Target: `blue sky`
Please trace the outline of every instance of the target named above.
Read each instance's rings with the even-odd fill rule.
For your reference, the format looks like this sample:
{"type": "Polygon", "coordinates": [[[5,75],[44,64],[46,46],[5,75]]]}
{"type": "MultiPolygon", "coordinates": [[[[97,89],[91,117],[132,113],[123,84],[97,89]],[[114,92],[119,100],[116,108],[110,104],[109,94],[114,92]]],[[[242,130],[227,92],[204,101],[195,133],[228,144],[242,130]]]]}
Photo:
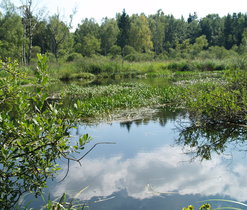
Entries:
{"type": "MultiPolygon", "coordinates": [[[[95,18],[99,23],[103,17],[115,17],[116,13],[121,12],[125,7],[127,14],[139,14],[143,12],[148,15],[156,13],[157,9],[162,9],[165,14],[173,14],[177,18],[181,17],[182,14],[186,19],[190,13],[196,11],[199,17],[203,17],[209,14],[216,13],[223,16],[229,13],[238,12],[247,13],[247,0],[236,0],[232,1],[228,0],[120,0],[122,1],[114,0],[33,0],[33,4],[40,8],[45,8],[49,10],[49,16],[59,11],[62,16],[66,19],[72,12],[73,8],[77,8],[77,12],[74,18],[73,26],[75,26],[80,23],[82,19],[87,18],[95,18]]],[[[17,4],[21,2],[25,2],[27,0],[11,0],[17,4]]]]}

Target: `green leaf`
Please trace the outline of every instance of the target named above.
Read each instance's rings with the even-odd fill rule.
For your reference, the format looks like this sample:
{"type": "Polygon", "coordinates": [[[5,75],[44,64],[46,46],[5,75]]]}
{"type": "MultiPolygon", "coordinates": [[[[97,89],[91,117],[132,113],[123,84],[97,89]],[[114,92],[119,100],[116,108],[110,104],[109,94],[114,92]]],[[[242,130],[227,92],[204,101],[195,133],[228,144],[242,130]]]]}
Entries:
{"type": "Polygon", "coordinates": [[[36,119],[34,118],[31,120],[37,125],[39,125],[36,119]]]}
{"type": "Polygon", "coordinates": [[[81,136],[79,139],[79,145],[82,146],[84,145],[84,140],[81,136]]]}
{"type": "Polygon", "coordinates": [[[22,148],[22,145],[20,141],[18,140],[16,141],[18,145],[22,148]]]}

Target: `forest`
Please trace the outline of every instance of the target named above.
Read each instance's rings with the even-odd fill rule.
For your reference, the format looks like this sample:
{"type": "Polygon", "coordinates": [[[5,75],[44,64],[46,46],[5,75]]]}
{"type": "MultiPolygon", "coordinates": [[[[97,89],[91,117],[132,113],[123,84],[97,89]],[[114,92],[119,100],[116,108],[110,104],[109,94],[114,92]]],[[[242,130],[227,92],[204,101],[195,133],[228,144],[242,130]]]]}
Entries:
{"type": "Polygon", "coordinates": [[[220,59],[234,54],[243,55],[247,52],[247,14],[235,13],[221,17],[217,14],[210,14],[205,17],[198,19],[196,12],[192,14],[186,19],[182,17],[177,19],[172,15],[166,15],[159,9],[156,14],[149,15],[141,14],[128,15],[126,10],[116,14],[116,18],[110,19],[106,17],[99,23],[92,19],[84,19],[72,30],[73,13],[70,17],[70,20],[64,21],[59,13],[45,18],[32,8],[32,0],[19,8],[7,1],[1,6],[4,7],[0,16],[0,34],[1,58],[5,59],[9,57],[16,59],[21,63],[28,64],[35,58],[37,53],[48,54],[56,60],[70,61],[79,56],[90,57],[97,55],[107,56],[113,58],[121,57],[128,61],[146,61],[178,58],[191,59],[196,57],[203,58],[213,58],[220,59]]]}

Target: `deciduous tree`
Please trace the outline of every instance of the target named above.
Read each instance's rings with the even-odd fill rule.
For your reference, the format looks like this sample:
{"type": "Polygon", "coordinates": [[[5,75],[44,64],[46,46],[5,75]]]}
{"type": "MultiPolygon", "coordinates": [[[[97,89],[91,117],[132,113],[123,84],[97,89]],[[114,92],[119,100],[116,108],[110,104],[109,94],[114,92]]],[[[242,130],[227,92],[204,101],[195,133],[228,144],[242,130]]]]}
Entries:
{"type": "Polygon", "coordinates": [[[56,60],[58,60],[60,51],[63,50],[70,50],[70,47],[71,49],[73,43],[72,40],[71,35],[69,30],[69,26],[66,25],[60,18],[59,14],[55,14],[57,15],[54,15],[49,18],[49,22],[47,26],[47,37],[49,42],[48,45],[50,50],[55,56],[56,60]]]}
{"type": "Polygon", "coordinates": [[[117,38],[119,31],[119,29],[117,25],[117,22],[113,19],[104,18],[102,23],[101,26],[100,36],[101,40],[101,48],[104,55],[107,55],[109,51],[114,44],[116,44],[117,38]]]}
{"type": "Polygon", "coordinates": [[[100,52],[100,40],[94,36],[89,34],[85,36],[84,36],[81,44],[79,45],[78,43],[77,48],[78,46],[77,51],[80,53],[85,56],[89,56],[89,57],[96,53],[100,52]]]}
{"type": "Polygon", "coordinates": [[[0,56],[2,59],[6,59],[7,57],[11,57],[16,59],[21,60],[22,56],[22,51],[24,36],[24,32],[23,27],[20,16],[16,14],[7,13],[5,16],[0,17],[0,39],[1,41],[0,56]]]}
{"type": "Polygon", "coordinates": [[[158,10],[156,14],[149,17],[149,23],[150,29],[152,33],[152,40],[154,48],[155,53],[158,54],[162,53],[164,50],[163,48],[165,36],[165,30],[166,20],[163,12],[161,11],[163,10],[158,10]]]}
{"type": "Polygon", "coordinates": [[[153,44],[151,38],[151,32],[149,26],[148,21],[145,15],[141,15],[139,16],[132,16],[131,21],[130,33],[129,40],[131,46],[134,47],[135,50],[139,52],[147,52],[153,48],[153,44]]]}

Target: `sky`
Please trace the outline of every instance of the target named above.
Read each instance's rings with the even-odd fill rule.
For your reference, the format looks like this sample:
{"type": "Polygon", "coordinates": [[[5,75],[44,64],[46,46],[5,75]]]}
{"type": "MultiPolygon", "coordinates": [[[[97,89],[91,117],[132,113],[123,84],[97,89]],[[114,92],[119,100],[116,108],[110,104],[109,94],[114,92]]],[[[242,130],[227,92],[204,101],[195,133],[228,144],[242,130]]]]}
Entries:
{"type": "MultiPolygon", "coordinates": [[[[69,15],[72,14],[73,9],[76,8],[77,12],[74,16],[73,24],[75,27],[80,23],[82,19],[87,18],[93,18],[100,23],[103,17],[115,18],[116,13],[121,13],[124,8],[129,15],[136,14],[145,13],[146,15],[155,14],[160,8],[166,14],[173,14],[176,18],[180,18],[183,15],[186,19],[191,12],[192,15],[195,11],[199,18],[204,17],[209,14],[216,13],[222,16],[226,15],[229,13],[237,12],[247,13],[247,0],[179,0],[120,0],[122,1],[114,0],[33,0],[33,4],[40,8],[46,8],[49,12],[49,16],[59,11],[63,18],[68,20],[69,15]]],[[[27,0],[11,0],[16,4],[27,0]]]]}

